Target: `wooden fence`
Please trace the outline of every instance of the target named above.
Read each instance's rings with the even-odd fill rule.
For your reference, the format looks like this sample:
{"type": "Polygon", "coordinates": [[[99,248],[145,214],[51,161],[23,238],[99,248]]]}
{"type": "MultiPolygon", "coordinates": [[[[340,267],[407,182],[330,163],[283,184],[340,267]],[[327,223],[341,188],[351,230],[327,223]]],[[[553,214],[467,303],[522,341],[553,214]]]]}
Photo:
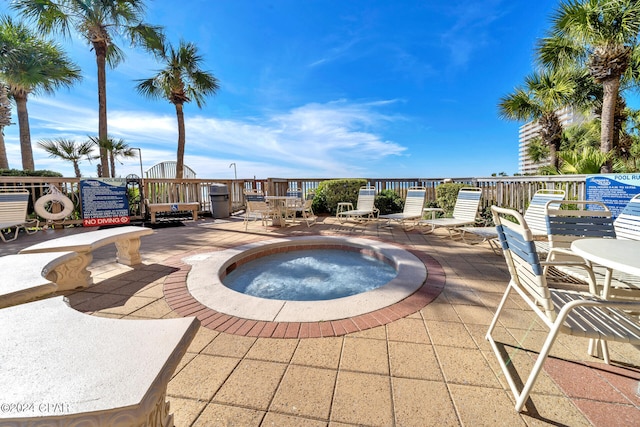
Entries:
{"type": "MultiPolygon", "coordinates": [[[[132,219],[142,219],[145,213],[137,189],[142,188],[143,197],[154,203],[199,202],[201,212],[210,212],[210,187],[215,184],[227,185],[228,193],[229,211],[233,213],[244,208],[243,190],[252,188],[264,191],[271,195],[284,195],[289,188],[300,189],[305,193],[315,190],[324,179],[316,178],[270,178],[262,180],[176,179],[144,178],[127,180],[127,186],[130,190],[130,210],[132,219]]],[[[482,208],[495,204],[523,211],[537,189],[564,189],[568,199],[586,199],[586,175],[560,175],[558,176],[528,176],[477,178],[451,178],[446,181],[466,184],[473,187],[481,187],[483,192],[482,208]]],[[[0,177],[0,188],[18,187],[29,191],[31,195],[31,206],[40,197],[48,192],[50,186],[54,185],[71,199],[76,207],[73,216],[65,223],[72,224],[81,223],[82,203],[78,178],[25,177],[0,177]]],[[[436,201],[436,187],[445,181],[441,178],[366,178],[368,183],[378,191],[385,190],[394,190],[404,199],[407,189],[413,186],[422,186],[427,188],[427,201],[436,201]]]]}

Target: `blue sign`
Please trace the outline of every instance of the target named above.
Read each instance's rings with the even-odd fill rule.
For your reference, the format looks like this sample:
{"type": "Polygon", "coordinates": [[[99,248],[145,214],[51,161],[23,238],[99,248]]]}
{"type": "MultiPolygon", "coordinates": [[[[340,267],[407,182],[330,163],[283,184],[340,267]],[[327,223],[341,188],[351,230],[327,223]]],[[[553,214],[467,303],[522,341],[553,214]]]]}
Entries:
{"type": "Polygon", "coordinates": [[[80,183],[83,217],[83,226],[113,225],[128,224],[130,221],[126,182],[126,179],[120,178],[97,178],[93,179],[81,179],[80,183]]]}
{"type": "Polygon", "coordinates": [[[626,206],[631,198],[640,192],[640,174],[604,174],[600,175],[588,175],[586,181],[586,196],[587,200],[599,201],[605,204],[611,211],[613,218],[616,218],[626,206]]]}

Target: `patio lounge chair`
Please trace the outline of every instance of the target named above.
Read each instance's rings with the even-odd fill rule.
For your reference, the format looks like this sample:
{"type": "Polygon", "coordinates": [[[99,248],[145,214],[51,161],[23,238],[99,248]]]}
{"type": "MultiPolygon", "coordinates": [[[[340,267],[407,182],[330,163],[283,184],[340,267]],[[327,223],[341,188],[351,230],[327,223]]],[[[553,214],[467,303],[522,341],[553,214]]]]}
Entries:
{"type": "Polygon", "coordinates": [[[439,227],[445,227],[449,233],[450,237],[454,236],[453,232],[458,232],[458,229],[463,226],[474,224],[479,206],[482,192],[481,188],[462,188],[458,193],[457,199],[454,208],[452,218],[435,218],[418,221],[418,225],[431,227],[424,233],[430,233],[439,227]]]}
{"type": "MultiPolygon", "coordinates": [[[[529,396],[544,363],[559,333],[573,335],[597,340],[601,340],[604,359],[609,364],[606,340],[630,343],[634,345],[640,345],[640,323],[623,310],[640,308],[640,302],[628,302],[604,300],[587,292],[579,292],[548,287],[535,247],[532,233],[522,215],[518,211],[491,206],[502,249],[511,277],[506,290],[499,304],[486,335],[516,400],[515,409],[520,412],[529,396]],[[514,354],[506,354],[509,347],[496,342],[493,333],[503,309],[511,300],[511,291],[515,291],[550,330],[540,350],[534,365],[526,380],[522,379],[523,388],[519,391],[520,378],[515,378],[514,354]]],[[[512,349],[524,356],[520,347],[512,349]]]]}
{"type": "Polygon", "coordinates": [[[614,226],[616,234],[616,238],[632,240],[640,240],[640,194],[637,194],[630,200],[624,209],[614,222],[614,226]]]}
{"type": "Polygon", "coordinates": [[[387,220],[386,225],[391,225],[392,220],[398,222],[403,228],[410,229],[422,218],[424,204],[426,197],[426,188],[422,187],[410,187],[407,191],[403,212],[384,215],[381,215],[377,218],[387,220]],[[406,227],[408,223],[413,223],[410,228],[406,227]]]}
{"type": "MultiPolygon", "coordinates": [[[[524,214],[524,218],[535,237],[547,237],[547,228],[545,220],[545,207],[547,202],[553,200],[563,200],[565,196],[565,190],[541,189],[534,194],[524,214]]],[[[479,243],[488,242],[492,250],[497,254],[500,252],[497,232],[495,226],[489,227],[461,227],[462,237],[466,243],[472,244],[474,243],[464,238],[467,232],[483,239],[479,243]]],[[[538,251],[545,254],[548,250],[546,242],[536,243],[538,251]]]]}
{"type": "Polygon", "coordinates": [[[21,228],[25,230],[29,235],[38,230],[39,222],[37,219],[31,220],[27,219],[27,211],[29,196],[29,192],[25,190],[11,190],[0,192],[0,239],[5,242],[12,241],[16,239],[21,228]],[[6,238],[4,231],[11,228],[15,229],[12,237],[6,238]],[[36,231],[31,231],[26,227],[36,227],[36,231]]]}
{"type": "Polygon", "coordinates": [[[338,202],[336,216],[341,223],[343,223],[348,219],[363,219],[367,221],[371,220],[377,217],[379,210],[374,205],[376,193],[375,188],[369,187],[362,187],[359,191],[355,210],[351,202],[338,202]]]}

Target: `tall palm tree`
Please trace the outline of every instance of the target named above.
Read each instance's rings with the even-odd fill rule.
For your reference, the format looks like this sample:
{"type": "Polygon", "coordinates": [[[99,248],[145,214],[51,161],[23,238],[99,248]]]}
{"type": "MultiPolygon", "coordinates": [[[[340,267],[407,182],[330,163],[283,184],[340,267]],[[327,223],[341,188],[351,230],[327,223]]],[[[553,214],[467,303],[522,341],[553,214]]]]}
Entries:
{"type": "Polygon", "coordinates": [[[4,139],[4,127],[11,125],[11,104],[8,95],[8,88],[4,83],[0,82],[0,169],[9,169],[7,154],[4,139]]]}
{"type": "Polygon", "coordinates": [[[543,70],[539,72],[535,72],[525,78],[524,86],[517,87],[514,92],[501,98],[498,105],[499,114],[502,118],[511,120],[538,121],[540,125],[540,137],[542,141],[549,149],[550,164],[557,169],[558,165],[557,151],[559,150],[562,139],[563,128],[557,112],[571,103],[573,98],[575,87],[575,80],[573,75],[568,72],[543,70]]]}
{"type": "Polygon", "coordinates": [[[84,158],[89,160],[97,158],[92,153],[94,145],[92,141],[87,141],[79,143],[73,140],[62,138],[46,140],[48,139],[38,141],[38,145],[46,151],[49,155],[49,157],[57,157],[72,162],[74,167],[75,176],[80,179],[81,173],[79,167],[79,161],[84,158]]]}
{"type": "Polygon", "coordinates": [[[0,80],[6,83],[9,89],[9,94],[16,103],[18,119],[23,170],[34,170],[34,164],[28,116],[27,102],[29,94],[52,93],[59,87],[69,87],[81,79],[80,68],[70,60],[58,45],[37,35],[23,23],[14,23],[10,17],[3,17],[0,21],[0,80]]]}
{"type": "Polygon", "coordinates": [[[165,44],[158,55],[165,67],[153,77],[140,80],[137,88],[139,93],[147,97],[155,99],[166,99],[175,106],[178,124],[178,136],[176,178],[183,178],[185,143],[185,128],[183,108],[183,104],[194,101],[200,109],[204,105],[205,96],[215,94],[219,88],[219,81],[211,72],[205,71],[200,68],[203,58],[198,54],[196,45],[181,40],[178,49],[170,44],[165,44]]]}
{"type": "Polygon", "coordinates": [[[88,137],[92,143],[100,148],[105,148],[108,153],[110,166],[111,177],[115,177],[115,163],[118,158],[128,158],[135,157],[136,153],[121,139],[116,140],[108,137],[105,141],[95,137],[88,137]]]}
{"type": "MultiPolygon", "coordinates": [[[[637,56],[638,38],[640,31],[640,3],[636,0],[563,0],[552,18],[552,27],[548,36],[541,40],[538,51],[541,63],[554,68],[572,66],[587,67],[594,80],[603,86],[603,98],[602,102],[600,150],[605,154],[613,150],[615,110],[623,75],[629,71],[630,61],[637,56]]],[[[612,173],[612,164],[610,156],[602,167],[601,173],[612,173]]]]}
{"type": "MultiPolygon", "coordinates": [[[[142,20],[145,10],[145,4],[142,0],[14,0],[10,6],[25,17],[35,21],[39,30],[45,32],[58,32],[69,36],[71,27],[84,37],[96,54],[98,94],[98,137],[103,140],[108,139],[106,84],[106,64],[113,68],[123,61],[124,54],[113,41],[115,35],[126,34],[132,43],[140,45],[151,50],[159,48],[163,37],[159,27],[146,24],[142,20]]],[[[109,176],[108,155],[105,149],[100,148],[100,159],[103,173],[109,176]]]]}

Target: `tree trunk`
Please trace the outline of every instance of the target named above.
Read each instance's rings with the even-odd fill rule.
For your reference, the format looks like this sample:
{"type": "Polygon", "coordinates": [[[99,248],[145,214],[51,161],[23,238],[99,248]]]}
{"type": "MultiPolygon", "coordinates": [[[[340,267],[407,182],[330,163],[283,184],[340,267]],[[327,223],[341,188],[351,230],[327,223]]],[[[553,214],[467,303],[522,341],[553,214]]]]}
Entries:
{"type": "Polygon", "coordinates": [[[81,174],[78,161],[74,160],[73,162],[74,170],[76,178],[81,178],[81,174]]]}
{"type": "Polygon", "coordinates": [[[34,162],[30,134],[29,121],[27,107],[27,94],[19,90],[18,93],[14,92],[13,96],[16,103],[19,129],[21,153],[22,159],[22,166],[23,170],[34,170],[34,162]]]}
{"type": "Polygon", "coordinates": [[[109,152],[109,156],[111,171],[111,177],[115,177],[115,157],[113,153],[114,152],[109,152]]]}
{"type": "Polygon", "coordinates": [[[4,139],[4,127],[0,127],[0,169],[9,169],[8,161],[4,139]]]}
{"type": "Polygon", "coordinates": [[[176,168],[176,179],[182,179],[183,177],[184,164],[185,142],[186,144],[185,135],[185,128],[183,108],[183,104],[175,104],[178,124],[178,138],[176,168]]]}
{"type": "MultiPolygon", "coordinates": [[[[107,115],[106,79],[106,56],[107,48],[105,40],[93,43],[96,54],[98,91],[99,113],[98,118],[99,122],[98,137],[100,141],[104,141],[108,138],[107,115]]],[[[100,159],[102,174],[105,177],[110,177],[109,170],[108,153],[105,147],[100,147],[100,159]]]]}
{"type": "MultiPolygon", "coordinates": [[[[619,77],[608,79],[602,82],[603,88],[603,99],[601,119],[601,138],[600,149],[602,153],[607,154],[611,152],[613,147],[615,108],[619,91],[620,81],[619,77]]],[[[609,159],[601,168],[601,173],[612,173],[611,161],[609,159]]]]}

